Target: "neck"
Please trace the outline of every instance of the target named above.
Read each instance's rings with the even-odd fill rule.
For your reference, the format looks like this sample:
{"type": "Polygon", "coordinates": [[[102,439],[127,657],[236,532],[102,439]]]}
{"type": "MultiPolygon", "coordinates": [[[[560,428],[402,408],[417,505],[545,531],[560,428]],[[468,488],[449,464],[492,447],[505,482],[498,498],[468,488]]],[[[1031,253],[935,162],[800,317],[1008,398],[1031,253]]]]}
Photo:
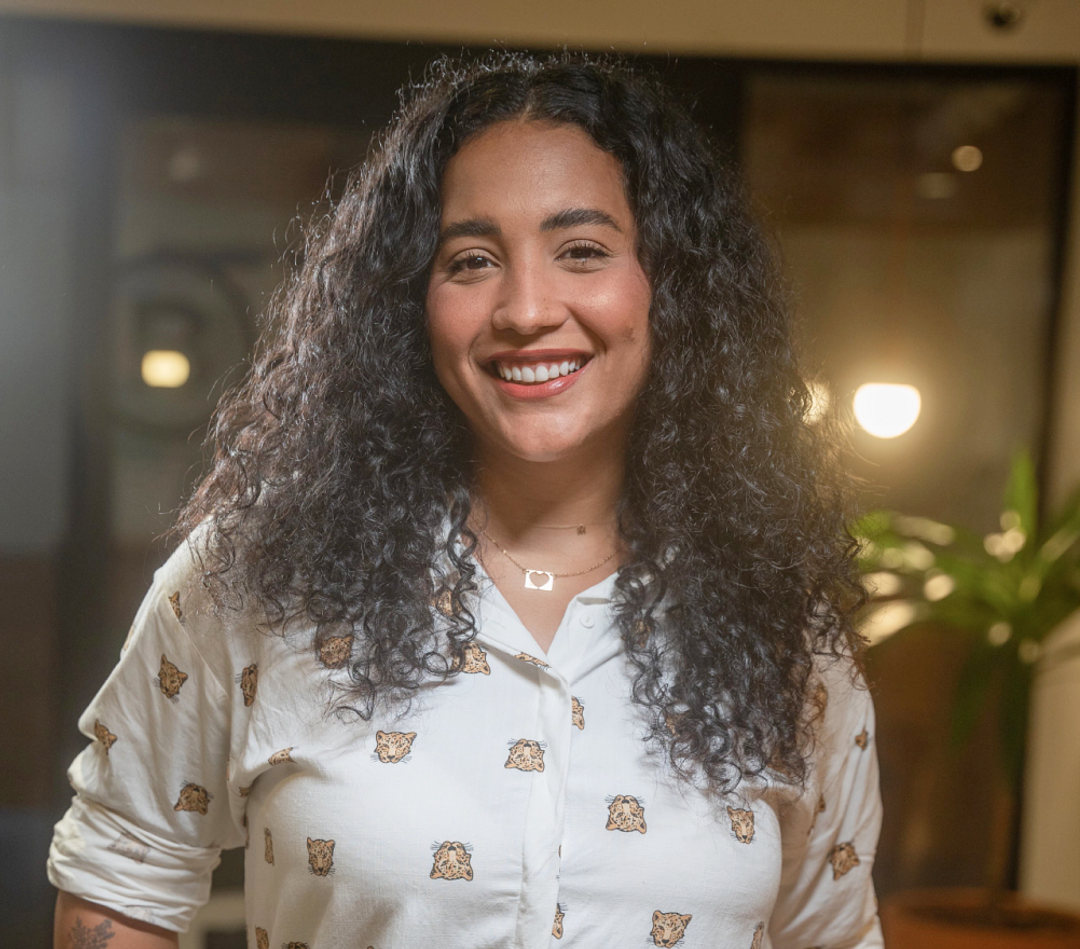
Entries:
{"type": "Polygon", "coordinates": [[[561,544],[560,532],[547,530],[554,526],[587,525],[591,535],[613,536],[616,507],[622,491],[625,461],[622,454],[600,453],[595,457],[545,462],[526,461],[506,454],[486,456],[482,453],[477,469],[478,510],[473,522],[501,540],[527,542],[530,547],[561,544]]]}

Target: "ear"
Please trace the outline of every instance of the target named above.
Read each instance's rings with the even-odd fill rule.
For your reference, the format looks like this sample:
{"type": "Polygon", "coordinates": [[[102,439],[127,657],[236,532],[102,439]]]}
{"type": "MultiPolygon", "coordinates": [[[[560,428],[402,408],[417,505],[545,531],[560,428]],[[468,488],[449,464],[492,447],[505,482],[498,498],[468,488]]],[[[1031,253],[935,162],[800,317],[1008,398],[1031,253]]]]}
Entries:
{"type": "Polygon", "coordinates": [[[652,919],[654,926],[663,915],[659,910],[658,910],[654,912],[652,919]]]}
{"type": "Polygon", "coordinates": [[[417,733],[415,732],[411,732],[404,735],[405,738],[411,741],[415,738],[417,733]]]}
{"type": "Polygon", "coordinates": [[[376,734],[377,740],[381,742],[385,740],[386,736],[386,732],[379,730],[376,734]]]}
{"type": "Polygon", "coordinates": [[[336,844],[335,840],[331,839],[326,841],[331,855],[332,855],[336,844]]]}
{"type": "Polygon", "coordinates": [[[684,925],[688,925],[692,918],[692,915],[684,915],[680,917],[684,925]]]}
{"type": "Polygon", "coordinates": [[[728,815],[730,818],[734,818],[734,812],[732,807],[731,806],[727,806],[726,808],[728,815]]]}
{"type": "Polygon", "coordinates": [[[313,842],[312,838],[308,837],[307,838],[307,846],[310,848],[312,846],[313,842]]]}

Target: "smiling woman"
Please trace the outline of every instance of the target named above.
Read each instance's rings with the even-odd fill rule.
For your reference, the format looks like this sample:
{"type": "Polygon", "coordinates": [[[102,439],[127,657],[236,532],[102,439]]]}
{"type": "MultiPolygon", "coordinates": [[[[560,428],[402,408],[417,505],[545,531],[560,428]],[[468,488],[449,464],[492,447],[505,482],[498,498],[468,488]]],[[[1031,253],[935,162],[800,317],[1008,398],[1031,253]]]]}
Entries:
{"type": "Polygon", "coordinates": [[[177,525],[187,541],[158,573],[119,666],[80,723],[93,742],[72,771],[78,794],[55,837],[49,871],[60,890],[59,937],[109,920],[128,946],[165,944],[202,902],[219,849],[245,845],[249,938],[255,947],[550,945],[553,938],[579,945],[881,946],[870,874],[880,821],[872,706],[859,678],[852,611],[861,601],[832,444],[806,421],[811,396],[801,380],[771,258],[732,179],[703,134],[660,86],[616,61],[503,55],[432,68],[330,217],[311,230],[302,268],[281,295],[251,376],[218,407],[215,463],[177,525]]]}

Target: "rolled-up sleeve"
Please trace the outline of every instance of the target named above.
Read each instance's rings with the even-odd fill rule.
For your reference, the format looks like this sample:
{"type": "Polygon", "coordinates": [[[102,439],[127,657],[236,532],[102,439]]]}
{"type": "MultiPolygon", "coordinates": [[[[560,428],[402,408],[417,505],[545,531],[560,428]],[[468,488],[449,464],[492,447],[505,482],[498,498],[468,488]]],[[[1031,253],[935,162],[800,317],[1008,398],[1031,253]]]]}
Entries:
{"type": "Polygon", "coordinates": [[[226,670],[213,670],[187,633],[182,589],[170,589],[168,572],[161,571],[143,603],[117,666],[79,721],[79,729],[92,741],[69,768],[69,779],[76,793],[69,810],[56,826],[48,862],[49,879],[59,889],[172,931],[185,931],[194,913],[208,898],[212,872],[222,849],[244,844],[243,804],[231,800],[226,786],[232,714],[226,670]]]}
{"type": "Polygon", "coordinates": [[[854,683],[848,669],[840,662],[824,676],[826,703],[815,755],[810,787],[798,804],[790,808],[782,824],[783,858],[781,885],[768,930],[775,949],[879,949],[883,946],[872,875],[882,816],[873,704],[869,691],[861,682],[854,683]]]}

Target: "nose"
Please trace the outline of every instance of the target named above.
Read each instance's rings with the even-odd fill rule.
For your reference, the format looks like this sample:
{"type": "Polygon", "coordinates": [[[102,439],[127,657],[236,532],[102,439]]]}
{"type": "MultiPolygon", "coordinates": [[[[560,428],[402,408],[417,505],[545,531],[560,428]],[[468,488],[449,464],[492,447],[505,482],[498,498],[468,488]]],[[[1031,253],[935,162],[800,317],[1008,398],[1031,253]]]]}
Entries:
{"type": "Polygon", "coordinates": [[[550,279],[540,264],[522,263],[512,268],[508,268],[492,314],[492,328],[501,331],[510,331],[522,336],[533,336],[546,330],[557,328],[567,319],[567,308],[559,302],[550,279]]]}

